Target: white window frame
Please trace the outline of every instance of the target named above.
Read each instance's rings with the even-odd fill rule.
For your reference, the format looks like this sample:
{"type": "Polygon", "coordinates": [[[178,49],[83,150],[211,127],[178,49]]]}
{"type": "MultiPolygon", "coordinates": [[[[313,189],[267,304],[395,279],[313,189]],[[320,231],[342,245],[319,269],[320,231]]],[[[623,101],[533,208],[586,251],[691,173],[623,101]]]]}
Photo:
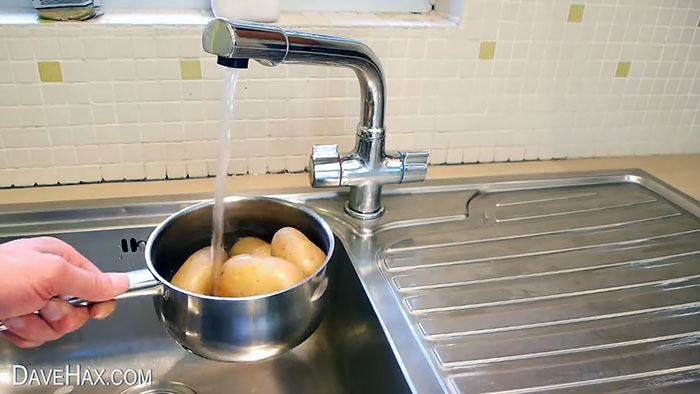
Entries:
{"type": "Polygon", "coordinates": [[[293,11],[344,11],[367,12],[388,12],[411,13],[422,13],[431,11],[434,4],[434,0],[280,0],[282,10],[293,11]]]}
{"type": "MultiPolygon", "coordinates": [[[[431,11],[436,0],[280,0],[282,11],[314,11],[321,12],[338,11],[361,12],[425,13],[431,11]]],[[[176,10],[205,10],[210,8],[210,0],[101,0],[102,8],[106,10],[115,9],[153,9],[176,10]]],[[[0,9],[27,10],[33,9],[31,0],[1,0],[0,9]]],[[[252,0],[239,0],[243,2],[252,0]]]]}

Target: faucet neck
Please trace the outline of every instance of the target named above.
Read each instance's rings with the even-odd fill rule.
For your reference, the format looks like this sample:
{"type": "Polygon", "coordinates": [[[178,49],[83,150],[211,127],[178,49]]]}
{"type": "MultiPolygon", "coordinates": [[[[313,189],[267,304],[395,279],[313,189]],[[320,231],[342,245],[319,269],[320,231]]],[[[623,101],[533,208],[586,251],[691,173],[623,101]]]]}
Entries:
{"type": "Polygon", "coordinates": [[[369,47],[359,42],[353,40],[337,37],[282,30],[287,43],[287,51],[282,63],[287,64],[307,64],[351,68],[356,74],[360,88],[360,95],[362,103],[359,126],[374,133],[384,133],[385,80],[379,59],[369,47]]]}
{"type": "MultiPolygon", "coordinates": [[[[202,41],[204,50],[225,59],[253,59],[266,66],[274,66],[282,63],[291,64],[303,64],[345,67],[353,69],[359,81],[362,102],[359,125],[370,133],[384,135],[384,120],[385,84],[384,75],[379,60],[370,48],[359,42],[343,38],[283,30],[278,27],[216,18],[209,22],[205,28],[202,41]]],[[[227,66],[225,60],[218,63],[227,66]]]]}

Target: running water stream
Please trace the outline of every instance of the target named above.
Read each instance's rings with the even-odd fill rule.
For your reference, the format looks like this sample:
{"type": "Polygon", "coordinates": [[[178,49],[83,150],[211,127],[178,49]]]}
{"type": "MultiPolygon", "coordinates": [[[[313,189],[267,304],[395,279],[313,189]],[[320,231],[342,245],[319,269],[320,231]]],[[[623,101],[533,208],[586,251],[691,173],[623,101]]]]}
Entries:
{"type": "Polygon", "coordinates": [[[238,76],[238,70],[234,68],[223,67],[224,73],[224,87],[221,100],[222,105],[221,114],[220,132],[218,142],[218,149],[216,165],[215,194],[213,212],[211,247],[212,253],[211,257],[214,264],[212,283],[214,289],[216,288],[216,284],[221,268],[227,257],[224,251],[225,217],[225,205],[224,200],[226,196],[227,173],[231,144],[232,123],[234,110],[234,102],[236,87],[238,76]]]}

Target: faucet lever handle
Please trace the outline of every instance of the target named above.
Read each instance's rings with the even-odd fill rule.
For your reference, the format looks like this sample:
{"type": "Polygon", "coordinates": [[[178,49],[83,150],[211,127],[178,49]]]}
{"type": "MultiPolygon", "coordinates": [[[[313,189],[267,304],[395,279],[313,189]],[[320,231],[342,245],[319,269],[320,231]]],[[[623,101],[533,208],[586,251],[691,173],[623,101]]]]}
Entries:
{"type": "Polygon", "coordinates": [[[425,181],[427,170],[429,154],[430,152],[426,150],[419,151],[399,152],[403,159],[403,175],[400,183],[418,182],[425,181]]]}
{"type": "Polygon", "coordinates": [[[312,152],[309,164],[309,176],[312,187],[337,187],[341,185],[342,170],[341,159],[339,153],[337,144],[332,144],[328,145],[313,145],[312,152]]]}

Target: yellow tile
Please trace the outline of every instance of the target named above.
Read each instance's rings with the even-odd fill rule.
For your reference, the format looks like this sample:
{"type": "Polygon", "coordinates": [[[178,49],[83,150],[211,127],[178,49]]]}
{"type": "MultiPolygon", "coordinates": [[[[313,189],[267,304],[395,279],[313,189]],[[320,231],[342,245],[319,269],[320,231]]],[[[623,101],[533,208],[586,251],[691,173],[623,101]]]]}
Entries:
{"type": "Polygon", "coordinates": [[[617,67],[615,76],[618,78],[626,78],[628,77],[631,64],[630,62],[619,62],[617,67]]]}
{"type": "Polygon", "coordinates": [[[571,23],[581,23],[582,21],[583,16],[584,12],[584,5],[582,4],[572,4],[570,7],[567,21],[571,23]]]}
{"type": "Polygon", "coordinates": [[[494,42],[481,42],[479,52],[479,59],[493,59],[495,54],[496,43],[494,42]]]}
{"type": "Polygon", "coordinates": [[[199,60],[180,60],[181,76],[182,80],[197,80],[202,79],[201,70],[201,65],[199,60]]]}
{"type": "Polygon", "coordinates": [[[63,80],[61,66],[59,62],[55,61],[38,61],[38,69],[41,82],[62,82],[63,80]]]}

